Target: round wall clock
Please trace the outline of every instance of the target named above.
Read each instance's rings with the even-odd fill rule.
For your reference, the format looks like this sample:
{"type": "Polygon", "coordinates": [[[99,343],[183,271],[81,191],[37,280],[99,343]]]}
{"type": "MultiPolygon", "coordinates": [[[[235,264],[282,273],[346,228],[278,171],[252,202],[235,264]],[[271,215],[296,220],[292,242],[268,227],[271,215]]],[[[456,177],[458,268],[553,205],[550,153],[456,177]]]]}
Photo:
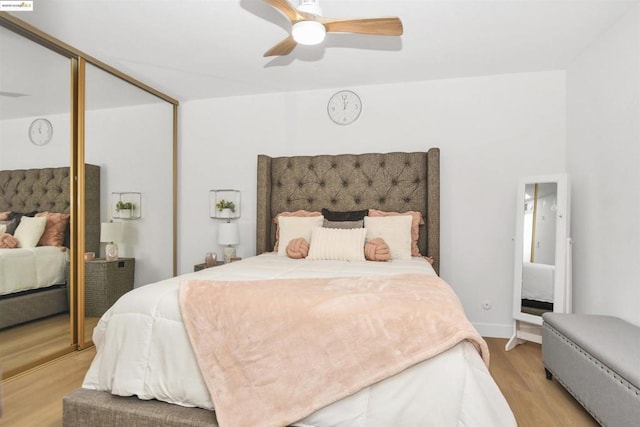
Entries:
{"type": "Polygon", "coordinates": [[[31,124],[29,128],[29,138],[32,143],[36,145],[41,146],[45,145],[52,140],[53,132],[53,127],[50,121],[43,118],[39,118],[34,120],[31,124]]]}
{"type": "Polygon", "coordinates": [[[362,104],[360,98],[355,92],[348,90],[343,90],[334,94],[329,100],[327,107],[328,114],[332,121],[338,124],[343,125],[351,124],[360,116],[362,109],[362,104]]]}

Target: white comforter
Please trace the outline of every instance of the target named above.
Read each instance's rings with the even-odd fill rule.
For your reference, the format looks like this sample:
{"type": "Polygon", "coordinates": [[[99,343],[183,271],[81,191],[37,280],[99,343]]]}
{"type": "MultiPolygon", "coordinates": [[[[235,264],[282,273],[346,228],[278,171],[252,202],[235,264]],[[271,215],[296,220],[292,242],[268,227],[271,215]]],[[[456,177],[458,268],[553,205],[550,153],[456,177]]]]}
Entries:
{"type": "Polygon", "coordinates": [[[555,267],[552,265],[525,262],[523,265],[522,276],[523,274],[522,285],[522,298],[527,299],[553,303],[555,272],[555,267]]]}
{"type": "MultiPolygon", "coordinates": [[[[180,405],[214,409],[201,375],[181,318],[178,302],[178,289],[181,281],[187,279],[249,280],[256,279],[382,275],[409,273],[435,274],[427,262],[419,258],[408,261],[395,261],[386,263],[294,260],[272,254],[265,254],[238,262],[185,275],[135,289],[124,296],[104,314],[94,331],[93,338],[97,348],[97,354],[84,380],[83,388],[108,391],[121,396],[137,395],[141,399],[156,399],[180,405]]],[[[411,426],[448,425],[508,426],[516,425],[512,413],[473,345],[463,342],[448,351],[324,408],[300,421],[299,425],[324,426],[411,426]]]]}
{"type": "Polygon", "coordinates": [[[0,295],[4,295],[31,289],[35,289],[65,282],[68,257],[68,251],[61,251],[60,247],[46,246],[31,248],[0,249],[0,295]]]}

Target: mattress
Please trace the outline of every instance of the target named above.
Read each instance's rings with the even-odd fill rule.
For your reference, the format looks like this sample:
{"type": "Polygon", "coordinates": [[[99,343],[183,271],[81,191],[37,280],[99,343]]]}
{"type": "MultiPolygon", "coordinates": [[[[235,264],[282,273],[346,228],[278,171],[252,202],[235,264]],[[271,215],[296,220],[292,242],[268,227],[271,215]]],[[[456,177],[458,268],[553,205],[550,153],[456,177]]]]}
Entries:
{"type": "MultiPolygon", "coordinates": [[[[405,274],[435,274],[429,263],[420,258],[379,263],[366,261],[358,262],[294,260],[273,254],[264,254],[237,262],[184,275],[134,289],[125,295],[105,313],[94,330],[92,337],[98,351],[83,382],[83,388],[106,391],[123,396],[137,396],[142,399],[154,399],[189,407],[214,408],[198,366],[180,314],[178,292],[180,283],[185,280],[253,280],[283,278],[329,277],[348,277],[405,274]]],[[[297,424],[312,426],[337,425],[416,425],[452,425],[453,420],[468,425],[516,425],[512,413],[474,346],[465,341],[443,353],[309,415],[297,424]]]]}
{"type": "Polygon", "coordinates": [[[69,251],[61,251],[61,248],[52,246],[39,246],[41,247],[26,248],[0,249],[0,295],[6,295],[23,291],[46,287],[66,282],[66,274],[69,251]]]}

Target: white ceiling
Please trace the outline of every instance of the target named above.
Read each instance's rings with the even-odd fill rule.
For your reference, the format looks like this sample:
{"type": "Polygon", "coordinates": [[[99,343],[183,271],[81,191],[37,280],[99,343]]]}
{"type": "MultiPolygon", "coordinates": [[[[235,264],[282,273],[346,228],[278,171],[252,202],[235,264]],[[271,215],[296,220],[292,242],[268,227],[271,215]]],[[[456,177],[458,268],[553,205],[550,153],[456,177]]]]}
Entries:
{"type": "Polygon", "coordinates": [[[35,0],[33,12],[17,12],[13,15],[181,101],[205,98],[368,85],[507,73],[564,69],[582,50],[626,13],[639,0],[442,0],[438,1],[320,0],[324,16],[337,18],[399,16],[404,23],[404,36],[396,37],[329,34],[322,46],[299,46],[288,57],[264,58],[263,53],[288,35],[288,21],[263,0],[35,0]]]}

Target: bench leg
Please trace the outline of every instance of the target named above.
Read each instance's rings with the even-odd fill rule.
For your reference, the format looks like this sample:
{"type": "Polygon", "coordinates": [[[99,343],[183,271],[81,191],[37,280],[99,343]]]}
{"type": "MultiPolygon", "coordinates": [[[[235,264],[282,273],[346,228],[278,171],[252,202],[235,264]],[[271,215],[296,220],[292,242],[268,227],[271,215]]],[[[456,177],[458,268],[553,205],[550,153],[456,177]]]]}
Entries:
{"type": "Polygon", "coordinates": [[[552,380],[553,376],[551,372],[546,368],[545,369],[545,375],[547,380],[552,380]]]}

